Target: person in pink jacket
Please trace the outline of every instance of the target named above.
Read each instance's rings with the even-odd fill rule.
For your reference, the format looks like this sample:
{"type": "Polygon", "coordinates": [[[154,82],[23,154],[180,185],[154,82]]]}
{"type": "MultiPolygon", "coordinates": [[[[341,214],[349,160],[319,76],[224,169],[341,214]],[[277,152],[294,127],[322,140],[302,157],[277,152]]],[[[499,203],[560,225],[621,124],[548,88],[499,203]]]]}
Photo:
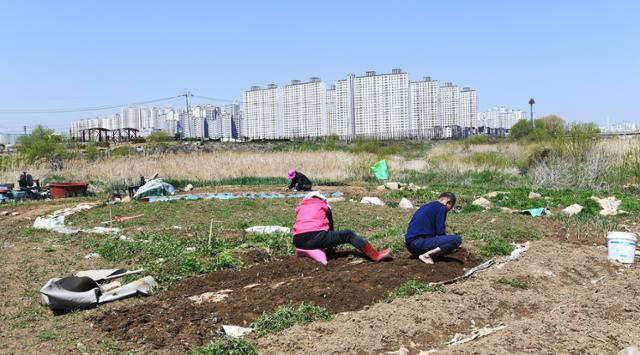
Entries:
{"type": "Polygon", "coordinates": [[[339,245],[349,243],[362,252],[373,261],[379,261],[390,256],[390,250],[386,249],[379,252],[375,250],[371,244],[352,230],[335,231],[333,227],[333,221],[331,209],[325,198],[321,193],[315,191],[307,194],[296,209],[296,221],[293,227],[293,243],[296,248],[301,249],[325,249],[332,248],[339,245]]]}

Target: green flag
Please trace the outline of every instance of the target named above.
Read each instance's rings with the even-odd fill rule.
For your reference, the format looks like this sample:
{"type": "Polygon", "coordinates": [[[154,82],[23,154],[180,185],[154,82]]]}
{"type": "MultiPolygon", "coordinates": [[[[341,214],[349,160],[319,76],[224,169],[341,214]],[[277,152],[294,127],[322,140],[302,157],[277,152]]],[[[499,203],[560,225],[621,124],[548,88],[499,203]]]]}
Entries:
{"type": "Polygon", "coordinates": [[[389,173],[387,165],[386,160],[381,160],[374,164],[371,168],[371,170],[375,177],[379,180],[388,180],[389,178],[389,173]]]}

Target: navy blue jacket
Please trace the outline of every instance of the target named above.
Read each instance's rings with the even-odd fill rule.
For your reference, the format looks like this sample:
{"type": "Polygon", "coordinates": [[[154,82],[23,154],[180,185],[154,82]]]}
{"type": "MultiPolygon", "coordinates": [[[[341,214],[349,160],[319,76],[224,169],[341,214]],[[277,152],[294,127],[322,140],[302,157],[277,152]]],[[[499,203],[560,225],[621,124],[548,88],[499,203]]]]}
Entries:
{"type": "Polygon", "coordinates": [[[407,232],[405,236],[405,241],[410,241],[419,236],[422,237],[432,237],[446,234],[445,226],[447,211],[446,206],[437,201],[430,202],[432,203],[424,205],[418,209],[412,218],[408,226],[407,232]]]}

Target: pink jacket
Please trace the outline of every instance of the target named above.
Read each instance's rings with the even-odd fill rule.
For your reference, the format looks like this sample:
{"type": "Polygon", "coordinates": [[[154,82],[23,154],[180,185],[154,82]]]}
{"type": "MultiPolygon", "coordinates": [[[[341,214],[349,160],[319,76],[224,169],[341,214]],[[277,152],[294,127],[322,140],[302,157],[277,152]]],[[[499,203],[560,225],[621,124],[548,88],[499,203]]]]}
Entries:
{"type": "Polygon", "coordinates": [[[329,221],[326,215],[329,208],[328,204],[326,201],[315,198],[307,198],[309,199],[304,199],[296,209],[296,221],[293,227],[293,234],[295,235],[303,233],[318,231],[329,231],[329,221]]]}

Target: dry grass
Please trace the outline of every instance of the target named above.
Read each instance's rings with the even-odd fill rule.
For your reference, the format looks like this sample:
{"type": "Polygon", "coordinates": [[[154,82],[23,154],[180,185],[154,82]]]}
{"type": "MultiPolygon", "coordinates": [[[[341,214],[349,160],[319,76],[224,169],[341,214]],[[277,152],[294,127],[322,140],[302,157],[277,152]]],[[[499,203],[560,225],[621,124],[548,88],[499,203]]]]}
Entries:
{"type": "Polygon", "coordinates": [[[449,142],[441,144],[435,145],[428,153],[426,158],[428,170],[437,170],[449,175],[457,175],[469,172],[477,172],[487,170],[515,175],[520,174],[515,162],[521,161],[528,153],[528,147],[511,143],[467,145],[457,142],[449,142]],[[500,157],[500,161],[495,161],[495,159],[478,159],[481,158],[490,158],[492,157],[500,157]]]}
{"type": "MultiPolygon", "coordinates": [[[[216,180],[241,177],[262,177],[285,176],[288,170],[294,168],[316,179],[339,181],[362,178],[370,175],[369,168],[376,160],[375,155],[363,154],[354,154],[343,152],[229,152],[168,154],[156,156],[135,155],[92,162],[81,160],[66,161],[62,170],[53,171],[42,165],[23,167],[14,166],[0,173],[0,181],[15,181],[22,170],[27,170],[35,177],[44,178],[52,176],[62,176],[67,179],[72,180],[131,183],[137,181],[140,176],[149,176],[156,172],[167,179],[216,180]]],[[[395,157],[389,160],[390,169],[404,169],[408,162],[401,157],[395,157]]],[[[414,167],[416,162],[409,162],[414,167]]]]}

